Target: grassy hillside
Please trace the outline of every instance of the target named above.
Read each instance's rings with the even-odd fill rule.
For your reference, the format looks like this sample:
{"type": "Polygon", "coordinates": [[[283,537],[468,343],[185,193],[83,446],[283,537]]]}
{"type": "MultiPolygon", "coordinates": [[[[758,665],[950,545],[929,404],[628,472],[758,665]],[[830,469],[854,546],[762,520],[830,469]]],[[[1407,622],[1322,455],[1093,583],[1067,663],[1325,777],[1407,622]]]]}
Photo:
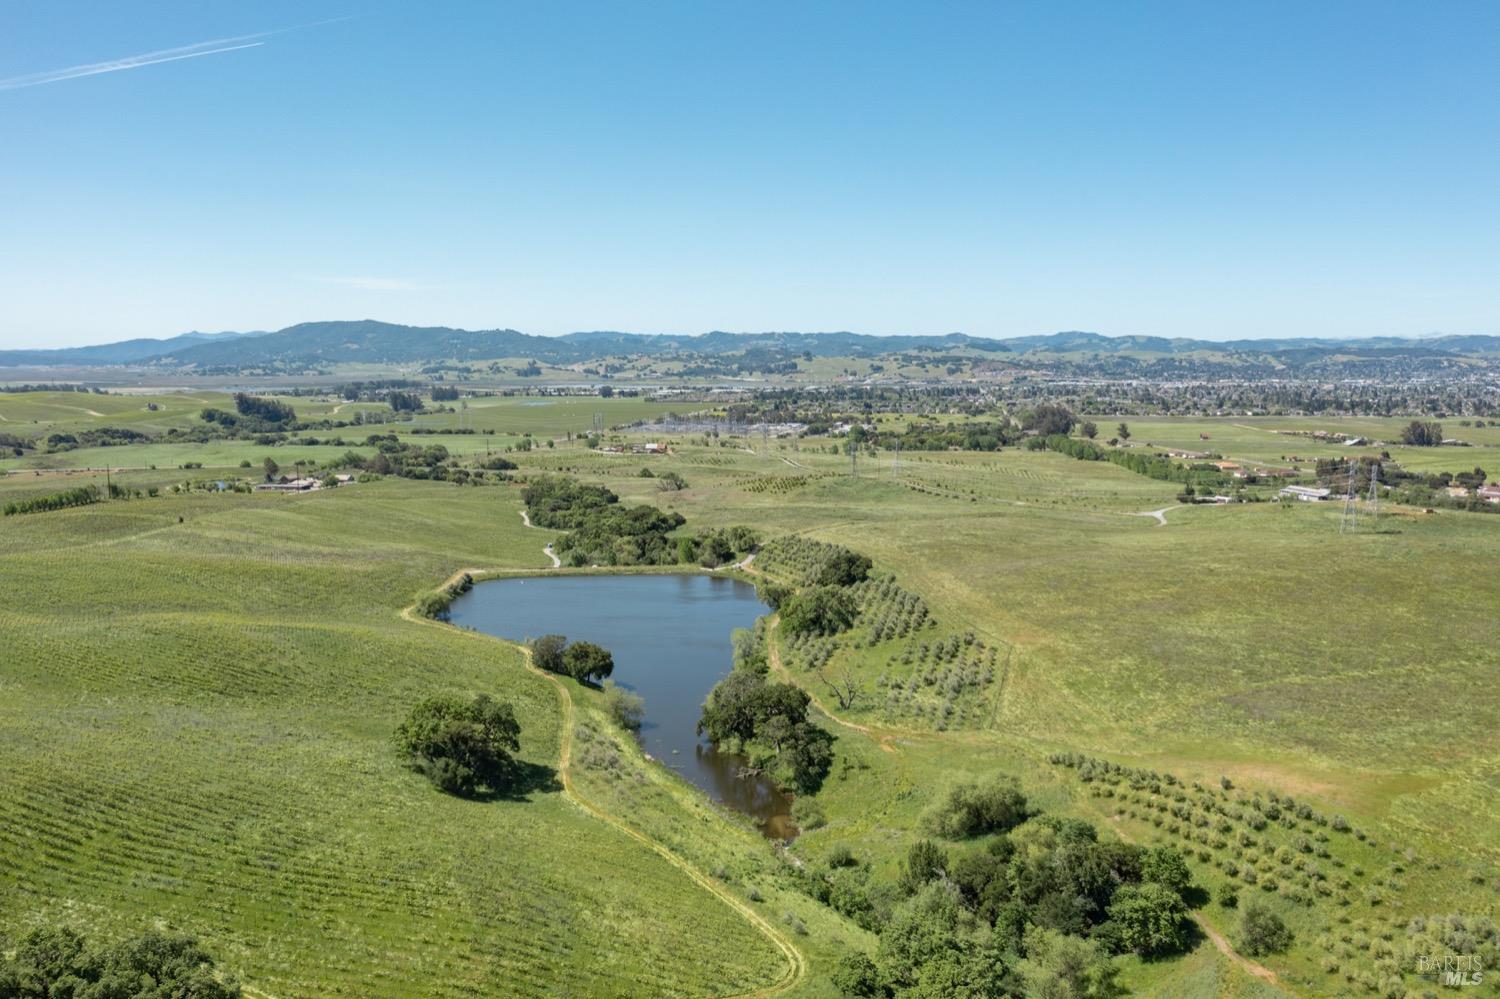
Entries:
{"type": "Polygon", "coordinates": [[[5,931],[48,920],[70,920],[108,934],[160,919],[203,936],[247,982],[275,996],[527,994],[674,994],[730,993],[770,982],[783,972],[781,956],[747,922],[649,849],[566,802],[555,786],[560,716],[556,692],[504,644],[404,621],[396,613],[421,589],[466,564],[534,566],[543,558],[507,493],[391,483],[302,498],[177,497],[98,506],[10,520],[0,534],[0,630],[6,637],[0,713],[0,828],[5,931]],[[517,704],[524,756],[539,772],[535,785],[519,799],[477,804],[446,797],[403,767],[389,745],[392,730],[415,700],[442,691],[486,691],[517,704]]]}
{"type": "MultiPolygon", "coordinates": [[[[566,682],[577,716],[565,730],[557,692],[502,642],[402,620],[398,610],[461,566],[539,569],[549,565],[510,485],[473,488],[389,480],[310,496],[166,496],[7,519],[0,528],[0,625],[6,638],[1,709],[0,879],[17,899],[0,930],[66,917],[114,933],[156,916],[205,936],[231,969],[272,995],[529,992],[729,994],[771,984],[787,970],[774,941],[655,849],[662,846],[783,930],[808,963],[791,994],[824,995],[833,958],[872,939],[796,890],[796,880],[758,837],[611,732],[596,693],[566,682]],[[431,692],[485,690],[518,703],[527,760],[554,769],[564,740],[613,740],[619,764],[570,770],[576,790],[647,838],[653,847],[572,804],[545,779],[524,800],[469,804],[440,796],[393,758],[388,736],[410,703],[431,692]]],[[[827,660],[864,683],[857,703],[821,719],[837,736],[835,770],[817,797],[829,823],[799,838],[789,854],[814,865],[840,846],[893,877],[927,807],[960,776],[1011,772],[1048,813],[1082,816],[1136,842],[1186,845],[1196,879],[1213,889],[1249,854],[1292,889],[1316,867],[1333,887],[1305,904],[1235,881],[1284,905],[1298,937],[1290,954],[1260,959],[1291,994],[1365,994],[1401,976],[1415,989],[1412,917],[1499,912],[1500,703],[1491,681],[1500,642],[1500,517],[1390,509],[1377,525],[1340,537],[1337,505],[1177,506],[1175,485],[1049,452],[921,453],[861,461],[859,478],[822,444],[725,440],[676,443],[671,456],[604,456],[567,441],[515,456],[525,473],[562,471],[685,515],[691,528],[749,523],[766,533],[836,542],[874,556],[876,574],[922,602],[935,625],[872,641],[867,617],[827,660]],[[1349,820],[1361,837],[1311,824],[1218,834],[1164,811],[1275,793],[1349,820]],[[1073,751],[1203,784],[1181,803],[1147,790],[1086,781],[1048,757],[1073,751]],[[985,686],[958,691],[952,716],[938,712],[957,664],[994,669],[985,686]],[[681,473],[688,488],[664,493],[641,467],[681,473]],[[931,647],[951,641],[963,650],[935,667],[931,647]],[[1328,851],[1302,854],[1301,837],[1328,851]]],[[[1150,963],[1123,958],[1124,979],[1139,995],[1276,995],[1206,937],[1183,959],[1150,963]]],[[[1267,427],[1132,422],[1137,440],[1184,447],[1207,431],[1217,451],[1253,459],[1267,427]]],[[[507,399],[484,417],[512,431],[562,438],[596,401],[547,408],[507,399]]],[[[777,640],[781,666],[829,707],[808,651],[777,640]]],[[[0,477],[0,497],[29,495],[63,480],[26,474],[0,477]]],[[[1232,937],[1237,913],[1212,902],[1198,912],[1205,926],[1232,937]]],[[[169,479],[148,469],[125,476],[136,487],[169,479]]],[[[1424,450],[1470,459],[1482,448],[1424,450]]]]}
{"type": "MultiPolygon", "coordinates": [[[[1289,795],[1350,819],[1367,839],[1332,836],[1333,894],[1291,909],[1301,945],[1289,957],[1265,959],[1294,991],[1327,994],[1377,985],[1401,970],[1415,986],[1410,919],[1450,911],[1493,917],[1497,910],[1500,705],[1488,681],[1500,642],[1500,583],[1489,570],[1500,550],[1500,523],[1485,515],[1392,510],[1373,528],[1341,538],[1336,505],[1177,507],[1171,487],[1117,468],[1036,453],[903,455],[899,469],[883,460],[853,480],[846,460],[806,449],[753,454],[728,441],[726,447],[682,448],[668,460],[693,486],[667,500],[693,522],[751,523],[856,547],[924,600],[937,624],[920,639],[932,642],[967,631],[1011,661],[982,710],[941,733],[929,718],[887,712],[877,678],[906,679],[914,670],[900,661],[901,640],[838,650],[827,666],[852,668],[871,695],[839,715],[872,731],[840,728],[839,752],[860,763],[824,793],[830,825],[802,838],[797,849],[819,857],[839,843],[894,868],[924,807],[961,772],[1017,771],[1049,809],[1073,810],[1144,842],[1184,842],[1144,810],[1104,798],[1043,761],[1050,750],[1073,749],[1215,786],[1223,775],[1245,793],[1289,795]],[[890,752],[852,751],[872,737],[890,752]],[[1139,514],[1165,508],[1166,524],[1139,514]]],[[[635,499],[651,499],[651,482],[596,458],[558,455],[533,459],[598,477],[635,499]]],[[[1127,977],[1140,989],[1190,995],[1187,966],[1142,965],[1127,977]]],[[[1230,852],[1188,841],[1209,856],[1192,864],[1203,885],[1217,885],[1230,852]]],[[[821,681],[789,653],[791,676],[826,699],[821,681]]],[[[1229,936],[1236,913],[1211,906],[1202,916],[1229,936]]],[[[1291,847],[1301,832],[1272,832],[1255,852],[1291,847]]],[[[1220,968],[1248,994],[1263,986],[1220,968]]]]}

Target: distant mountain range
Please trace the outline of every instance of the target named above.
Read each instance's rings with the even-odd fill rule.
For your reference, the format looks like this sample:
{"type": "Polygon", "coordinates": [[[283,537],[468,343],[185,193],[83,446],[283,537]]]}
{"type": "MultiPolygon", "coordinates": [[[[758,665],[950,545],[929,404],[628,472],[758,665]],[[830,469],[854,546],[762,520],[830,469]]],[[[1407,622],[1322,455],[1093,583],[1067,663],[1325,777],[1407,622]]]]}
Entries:
{"type": "Polygon", "coordinates": [[[114,366],[146,363],[171,356],[190,348],[267,335],[263,332],[236,332],[206,333],[194,331],[165,339],[140,338],[98,345],[73,348],[26,350],[0,350],[0,366],[114,366]]]}
{"type": "Polygon", "coordinates": [[[949,352],[966,349],[1020,362],[1050,358],[1128,357],[1141,360],[1201,358],[1293,367],[1319,361],[1483,358],[1500,360],[1500,336],[1456,335],[1415,338],[1283,338],[1218,342],[1193,339],[1069,332],[1001,339],[978,338],[963,334],[879,336],[846,332],[707,333],[693,336],[594,331],[545,338],[508,329],[470,331],[445,327],[417,327],[365,320],[303,323],[274,332],[189,333],[167,339],[137,339],[80,348],[0,351],[0,366],[101,366],[146,365],[186,370],[278,366],[320,366],[341,363],[398,364],[522,357],[559,365],[625,355],[718,357],[744,353],[819,356],[871,356],[912,351],[949,352]]]}

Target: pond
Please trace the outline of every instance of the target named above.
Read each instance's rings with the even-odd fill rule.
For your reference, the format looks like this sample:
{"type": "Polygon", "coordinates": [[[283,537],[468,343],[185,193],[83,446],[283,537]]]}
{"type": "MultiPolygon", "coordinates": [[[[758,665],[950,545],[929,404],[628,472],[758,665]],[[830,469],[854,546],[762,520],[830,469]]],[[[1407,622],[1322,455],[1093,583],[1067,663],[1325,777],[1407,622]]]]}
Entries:
{"type": "Polygon", "coordinates": [[[484,581],[453,602],[450,619],[457,625],[515,641],[551,633],[599,644],[613,652],[615,666],[612,680],[644,698],[646,718],[639,737],[645,751],[722,803],[752,817],[768,837],[785,840],[796,833],[790,818],[790,800],[762,775],[742,774],[745,758],[718,751],[695,734],[701,706],[709,691],[732,667],[731,631],[750,627],[766,610],[750,585],[734,579],[698,574],[524,576],[484,581]]]}

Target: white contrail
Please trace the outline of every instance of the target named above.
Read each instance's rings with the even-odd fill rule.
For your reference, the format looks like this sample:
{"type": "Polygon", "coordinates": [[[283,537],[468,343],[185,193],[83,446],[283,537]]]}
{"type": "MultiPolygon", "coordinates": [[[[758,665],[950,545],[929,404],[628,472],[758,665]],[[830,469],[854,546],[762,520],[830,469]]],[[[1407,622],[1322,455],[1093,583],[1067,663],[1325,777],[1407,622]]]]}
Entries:
{"type": "Polygon", "coordinates": [[[77,66],[0,80],[0,91],[25,88],[82,77],[138,68],[155,64],[233,51],[264,45],[259,39],[304,27],[311,27],[351,19],[342,16],[309,24],[240,36],[218,39],[96,63],[77,66]]]}

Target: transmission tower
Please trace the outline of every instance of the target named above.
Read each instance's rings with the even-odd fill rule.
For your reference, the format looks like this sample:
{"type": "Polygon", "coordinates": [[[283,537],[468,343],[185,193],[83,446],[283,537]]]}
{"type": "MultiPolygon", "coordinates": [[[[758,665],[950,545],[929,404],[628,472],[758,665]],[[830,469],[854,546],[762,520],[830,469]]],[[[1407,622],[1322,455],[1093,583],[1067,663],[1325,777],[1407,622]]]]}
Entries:
{"type": "Polygon", "coordinates": [[[604,413],[595,411],[593,414],[593,430],[595,435],[602,435],[604,427],[604,413]]]}
{"type": "Polygon", "coordinates": [[[1341,518],[1339,534],[1351,533],[1356,529],[1358,517],[1357,498],[1355,485],[1357,464],[1352,461],[1349,466],[1349,474],[1343,513],[1341,518]]]}
{"type": "Polygon", "coordinates": [[[1379,517],[1379,484],[1378,479],[1380,467],[1379,462],[1374,462],[1371,466],[1369,489],[1367,505],[1367,511],[1373,523],[1379,517]]]}
{"type": "Polygon", "coordinates": [[[894,444],[894,454],[892,468],[892,477],[895,478],[899,477],[900,446],[898,437],[894,444]]]}

